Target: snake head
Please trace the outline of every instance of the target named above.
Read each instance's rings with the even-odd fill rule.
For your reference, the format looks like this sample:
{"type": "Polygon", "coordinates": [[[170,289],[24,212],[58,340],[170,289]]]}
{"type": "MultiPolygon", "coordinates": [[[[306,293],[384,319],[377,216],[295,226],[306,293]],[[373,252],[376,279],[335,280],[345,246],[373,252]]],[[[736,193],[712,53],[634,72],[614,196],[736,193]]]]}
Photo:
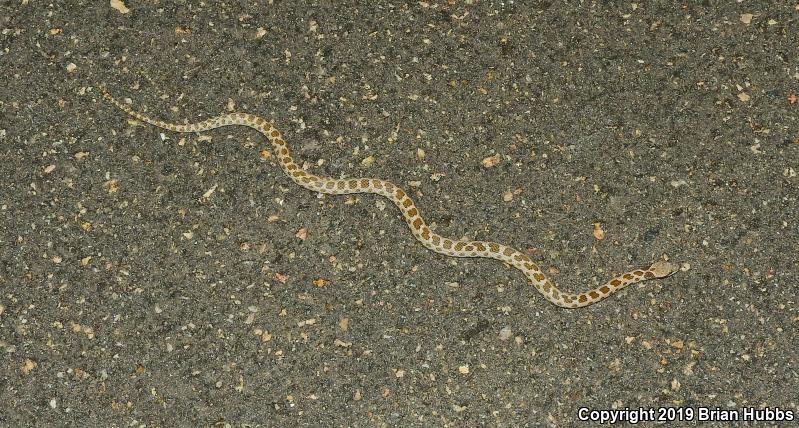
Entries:
{"type": "Polygon", "coordinates": [[[670,276],[679,271],[679,266],[673,263],[662,261],[658,261],[651,265],[648,270],[654,274],[658,278],[662,278],[670,276]]]}

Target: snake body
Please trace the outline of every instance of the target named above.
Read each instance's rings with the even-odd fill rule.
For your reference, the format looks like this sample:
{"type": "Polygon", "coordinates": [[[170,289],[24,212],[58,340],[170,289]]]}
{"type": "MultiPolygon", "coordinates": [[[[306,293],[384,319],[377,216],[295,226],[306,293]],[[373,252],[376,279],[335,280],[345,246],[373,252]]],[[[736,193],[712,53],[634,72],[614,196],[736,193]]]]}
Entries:
{"type": "Polygon", "coordinates": [[[232,125],[241,125],[255,129],[270,141],[281,169],[293,182],[306,189],[325,194],[337,194],[370,193],[380,195],[390,200],[398,207],[415,238],[425,247],[435,252],[454,257],[478,257],[495,259],[506,263],[521,271],[542,296],[555,305],[566,308],[584,307],[604,299],[629,285],[646,280],[670,276],[678,270],[677,265],[664,261],[656,262],[646,269],[638,269],[618,275],[600,286],[578,294],[565,293],[549,280],[537,264],[525,254],[509,246],[489,241],[467,241],[451,239],[437,234],[427,226],[413,200],[398,186],[388,181],[374,178],[361,178],[339,179],[311,174],[301,169],[293,159],[280,131],[264,118],[249,113],[235,113],[223,114],[197,123],[183,124],[170,123],[154,119],[134,110],[102,90],[103,96],[117,107],[136,119],[161,128],[181,133],[201,132],[232,125]]]}

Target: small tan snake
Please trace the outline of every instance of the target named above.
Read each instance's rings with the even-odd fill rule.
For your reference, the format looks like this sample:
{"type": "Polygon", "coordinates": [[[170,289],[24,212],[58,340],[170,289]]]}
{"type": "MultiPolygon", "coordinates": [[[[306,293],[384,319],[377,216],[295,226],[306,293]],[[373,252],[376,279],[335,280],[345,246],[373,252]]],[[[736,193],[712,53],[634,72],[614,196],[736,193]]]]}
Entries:
{"type": "Polygon", "coordinates": [[[453,240],[437,234],[426,225],[412,199],[399,187],[388,181],[372,178],[338,179],[314,175],[303,170],[293,160],[280,132],[269,122],[262,117],[245,113],[228,113],[201,122],[181,125],[153,119],[138,112],[114,98],[102,88],[103,96],[120,109],[139,120],[161,128],[181,133],[200,132],[231,125],[242,125],[255,129],[268,138],[271,143],[283,172],[293,181],[306,189],[325,194],[373,193],[386,197],[398,207],[416,239],[433,252],[455,257],[479,257],[500,260],[520,270],[546,299],[555,305],[566,308],[584,307],[604,299],[631,284],[651,279],[668,277],[678,271],[676,264],[663,261],[654,262],[647,270],[640,269],[618,275],[603,285],[582,293],[576,294],[562,292],[548,279],[538,265],[525,254],[511,247],[494,242],[453,240]]]}

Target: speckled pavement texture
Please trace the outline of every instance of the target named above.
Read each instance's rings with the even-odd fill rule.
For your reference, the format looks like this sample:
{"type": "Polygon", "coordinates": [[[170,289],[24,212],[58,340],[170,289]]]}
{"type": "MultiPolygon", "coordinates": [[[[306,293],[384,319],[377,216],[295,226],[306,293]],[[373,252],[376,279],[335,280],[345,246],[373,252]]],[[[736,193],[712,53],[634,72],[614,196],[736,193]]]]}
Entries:
{"type": "Polygon", "coordinates": [[[0,426],[584,426],[585,409],[718,409],[719,419],[735,410],[766,407],[799,416],[797,244],[799,240],[799,56],[799,11],[792,2],[583,2],[579,7],[550,2],[341,2],[209,2],[179,6],[166,2],[126,2],[127,10],[113,2],[41,2],[17,0],[0,5],[0,426]],[[515,270],[493,260],[447,258],[417,244],[391,204],[373,195],[320,197],[283,177],[263,136],[245,128],[227,128],[201,134],[177,134],[131,120],[99,96],[100,85],[152,116],[173,121],[204,119],[221,112],[244,111],[268,117],[281,129],[300,164],[317,173],[341,177],[375,176],[398,183],[412,195],[428,222],[446,236],[496,240],[526,251],[566,291],[596,286],[614,274],[667,258],[683,267],[674,277],[634,286],[592,307],[570,311],[548,304],[515,270]]]}

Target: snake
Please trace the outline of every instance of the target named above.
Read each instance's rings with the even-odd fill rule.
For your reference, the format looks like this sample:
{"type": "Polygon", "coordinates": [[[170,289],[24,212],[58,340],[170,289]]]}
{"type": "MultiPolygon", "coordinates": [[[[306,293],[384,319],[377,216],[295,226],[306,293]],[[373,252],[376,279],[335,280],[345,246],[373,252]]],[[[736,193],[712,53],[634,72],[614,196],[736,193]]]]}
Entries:
{"type": "Polygon", "coordinates": [[[335,178],[313,174],[302,169],[293,158],[281,133],[271,122],[257,115],[239,112],[223,114],[195,123],[177,124],[151,118],[113,97],[105,88],[101,86],[100,91],[105,99],[135,119],[157,127],[179,133],[196,133],[236,125],[252,128],[267,138],[276,154],[277,163],[288,178],[301,187],[318,193],[334,195],[357,194],[375,194],[385,197],[398,207],[413,235],[424,247],[443,255],[462,258],[488,258],[503,262],[519,270],[544,298],[556,306],[564,308],[577,308],[589,306],[604,299],[630,285],[643,281],[670,276],[680,270],[677,264],[662,260],[656,261],[648,269],[637,269],[617,275],[599,286],[577,294],[562,291],[547,277],[539,266],[528,255],[509,246],[494,242],[453,239],[435,233],[426,223],[412,198],[400,187],[389,181],[376,178],[335,178]]]}

